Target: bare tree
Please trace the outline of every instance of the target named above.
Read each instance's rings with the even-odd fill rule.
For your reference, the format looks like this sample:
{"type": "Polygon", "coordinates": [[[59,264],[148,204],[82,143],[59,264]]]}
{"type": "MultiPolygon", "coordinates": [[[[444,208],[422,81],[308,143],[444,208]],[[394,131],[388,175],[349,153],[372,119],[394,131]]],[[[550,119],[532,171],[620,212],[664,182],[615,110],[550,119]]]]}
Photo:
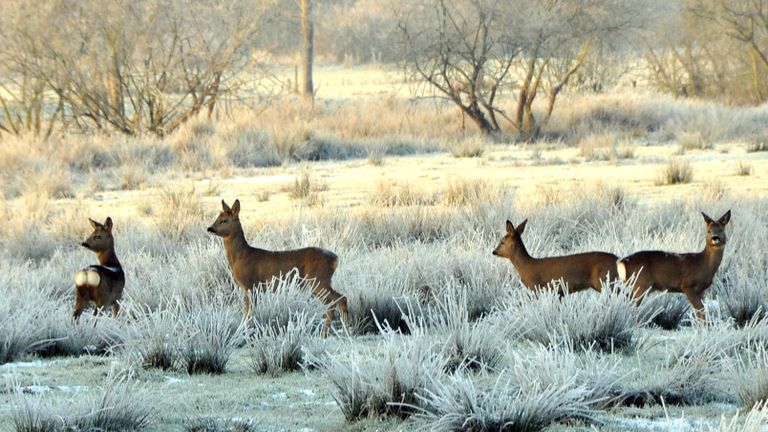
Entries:
{"type": "Polygon", "coordinates": [[[145,0],[126,2],[115,0],[71,2],[64,0],[53,0],[44,4],[17,3],[14,16],[9,18],[1,36],[9,43],[0,43],[0,53],[12,63],[11,83],[29,77],[36,83],[44,83],[44,94],[52,94],[59,103],[57,113],[65,126],[71,124],[83,129],[112,129],[127,134],[149,132],[164,136],[192,116],[203,111],[212,113],[220,97],[238,85],[241,70],[251,62],[249,43],[256,31],[252,5],[248,1],[220,2],[204,2],[145,0]]]}
{"type": "Polygon", "coordinates": [[[523,0],[509,1],[487,0],[464,0],[452,2],[434,0],[407,5],[398,15],[405,69],[409,77],[419,79],[451,100],[485,132],[500,131],[499,117],[506,119],[525,141],[535,138],[550,119],[558,97],[578,70],[587,62],[590,51],[596,46],[603,46],[608,40],[628,37],[631,32],[646,25],[643,2],[618,2],[611,0],[588,0],[577,2],[562,0],[523,0]],[[516,111],[509,115],[497,107],[498,99],[503,91],[516,93],[516,111]],[[537,118],[534,103],[542,92],[547,94],[541,118],[537,118]]]}
{"type": "Polygon", "coordinates": [[[507,10],[508,2],[496,0],[470,0],[456,1],[434,0],[409,5],[398,13],[398,27],[400,31],[402,56],[405,73],[409,79],[427,85],[449,99],[486,134],[501,130],[497,116],[500,111],[496,105],[500,91],[510,84],[510,73],[513,63],[520,52],[520,46],[513,34],[514,24],[507,10]]]}

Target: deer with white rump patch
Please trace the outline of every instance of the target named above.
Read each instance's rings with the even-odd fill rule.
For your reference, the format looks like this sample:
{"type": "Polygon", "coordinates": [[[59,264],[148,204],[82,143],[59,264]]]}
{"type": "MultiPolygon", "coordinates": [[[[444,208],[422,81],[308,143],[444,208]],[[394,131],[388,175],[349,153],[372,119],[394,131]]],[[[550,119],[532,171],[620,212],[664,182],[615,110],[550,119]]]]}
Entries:
{"type": "Polygon", "coordinates": [[[706,243],[703,252],[679,254],[661,251],[641,251],[621,259],[617,263],[620,278],[626,282],[634,273],[636,277],[633,293],[638,303],[642,301],[644,294],[650,290],[659,291],[680,292],[684,293],[694,309],[697,319],[706,320],[702,299],[703,293],[710,286],[722,260],[726,241],[725,227],[730,220],[731,214],[729,209],[717,222],[702,212],[707,228],[706,243]]]}
{"type": "MultiPolygon", "coordinates": [[[[601,290],[601,281],[617,279],[616,261],[618,257],[612,254],[603,252],[589,252],[563,256],[542,258],[534,258],[530,256],[521,238],[527,224],[527,219],[516,227],[508,220],[506,224],[506,233],[499,244],[493,252],[494,255],[509,259],[517,270],[523,283],[530,289],[537,289],[545,286],[553,281],[562,280],[567,286],[569,292],[576,292],[591,288],[597,291],[601,290]]],[[[560,295],[565,294],[560,290],[560,295]]]]}
{"type": "Polygon", "coordinates": [[[321,335],[326,338],[335,313],[335,308],[339,310],[342,321],[347,322],[347,298],[331,288],[331,279],[338,265],[338,257],[333,252],[317,247],[312,247],[283,251],[272,251],[251,247],[247,242],[239,219],[240,201],[236,199],[231,208],[222,200],[222,211],[207,231],[216,235],[222,237],[226,254],[234,279],[244,292],[244,318],[248,319],[250,312],[250,294],[257,290],[263,290],[271,279],[286,275],[294,269],[298,270],[299,275],[313,283],[312,292],[329,307],[321,335]]]}
{"type": "Polygon", "coordinates": [[[103,308],[112,307],[113,317],[118,315],[120,308],[119,301],[122,295],[125,282],[125,275],[115,252],[112,232],[113,224],[111,218],[108,216],[104,224],[89,219],[94,231],[81,245],[97,254],[99,265],[93,265],[79,271],[75,274],[76,298],[73,319],[76,324],[83,311],[92,301],[95,305],[94,315],[98,314],[103,308]]]}

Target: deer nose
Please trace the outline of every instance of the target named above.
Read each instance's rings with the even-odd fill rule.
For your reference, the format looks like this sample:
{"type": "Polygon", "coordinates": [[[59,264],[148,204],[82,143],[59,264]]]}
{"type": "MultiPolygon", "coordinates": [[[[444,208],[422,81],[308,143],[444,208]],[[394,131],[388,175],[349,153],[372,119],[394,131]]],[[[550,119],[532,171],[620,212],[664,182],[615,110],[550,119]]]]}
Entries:
{"type": "Polygon", "coordinates": [[[498,256],[498,252],[495,250],[493,250],[492,254],[496,256],[498,256]]]}
{"type": "Polygon", "coordinates": [[[716,245],[721,243],[721,240],[719,236],[713,236],[711,239],[712,243],[716,245]]]}
{"type": "Polygon", "coordinates": [[[207,230],[207,232],[211,233],[215,233],[215,231],[212,227],[208,227],[207,230]]]}
{"type": "Polygon", "coordinates": [[[82,242],[81,245],[82,246],[88,248],[89,246],[86,242],[82,242]]]}

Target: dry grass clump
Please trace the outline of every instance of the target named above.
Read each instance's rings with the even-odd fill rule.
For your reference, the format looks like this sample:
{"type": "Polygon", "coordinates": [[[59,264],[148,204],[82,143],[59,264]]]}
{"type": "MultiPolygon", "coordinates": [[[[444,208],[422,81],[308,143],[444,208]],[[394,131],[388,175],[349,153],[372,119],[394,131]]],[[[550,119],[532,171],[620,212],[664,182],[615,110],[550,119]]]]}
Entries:
{"type": "Polygon", "coordinates": [[[753,174],[753,168],[752,164],[742,160],[736,162],[735,167],[735,174],[739,176],[748,176],[753,174]]]}
{"type": "Polygon", "coordinates": [[[214,158],[211,149],[211,141],[215,140],[216,126],[212,121],[204,116],[197,116],[190,119],[177,129],[169,138],[171,148],[175,155],[176,161],[180,168],[192,171],[200,171],[208,167],[212,164],[214,158]]]}
{"type": "Polygon", "coordinates": [[[293,183],[282,190],[289,193],[292,198],[301,200],[305,203],[311,206],[317,205],[322,202],[321,197],[319,193],[328,189],[327,183],[321,179],[318,179],[314,174],[310,168],[303,168],[299,174],[295,178],[293,183]]]}
{"type": "Polygon", "coordinates": [[[746,408],[751,409],[756,406],[765,404],[768,400],[768,352],[765,347],[757,347],[739,355],[725,362],[725,374],[728,387],[734,389],[742,403],[746,408]]]}
{"type": "Polygon", "coordinates": [[[421,404],[417,394],[426,394],[435,380],[439,380],[445,368],[443,359],[436,354],[429,340],[400,336],[392,332],[385,332],[382,341],[376,349],[349,350],[347,354],[330,353],[322,358],[313,358],[309,360],[320,369],[334,388],[333,397],[346,419],[351,422],[383,415],[402,417],[408,417],[418,410],[421,404]]]}
{"type": "Polygon", "coordinates": [[[615,153],[616,142],[617,138],[615,134],[611,133],[599,133],[586,136],[579,141],[578,146],[580,150],[580,155],[584,157],[589,161],[596,160],[608,160],[612,158],[616,158],[615,153]]]}
{"type": "Polygon", "coordinates": [[[681,153],[690,150],[708,150],[714,148],[714,143],[710,140],[706,139],[702,133],[698,131],[683,131],[678,134],[678,140],[681,153]]]}
{"type": "Polygon", "coordinates": [[[131,382],[130,377],[110,375],[100,393],[88,397],[86,403],[75,405],[69,401],[51,400],[36,400],[23,394],[17,389],[13,389],[14,408],[12,409],[11,416],[16,431],[43,432],[69,430],[77,431],[128,430],[138,431],[147,428],[153,421],[156,412],[147,394],[136,382],[131,382]]]}
{"type": "Polygon", "coordinates": [[[189,188],[183,187],[168,187],[161,190],[159,198],[153,201],[153,208],[152,212],[155,216],[155,221],[160,232],[169,239],[181,241],[204,235],[203,225],[208,214],[195,187],[192,184],[189,188]]]}
{"type": "Polygon", "coordinates": [[[538,291],[527,290],[521,293],[519,298],[506,306],[505,312],[511,319],[515,317],[519,318],[519,325],[527,331],[521,332],[524,338],[547,346],[565,343],[570,346],[585,349],[597,349],[608,352],[632,348],[639,342],[637,331],[647,323],[642,320],[651,318],[642,316],[628,290],[604,285],[600,293],[587,292],[576,295],[566,295],[560,300],[557,290],[567,291],[567,288],[558,283],[553,283],[551,288],[538,291]]]}
{"type": "Polygon", "coordinates": [[[475,158],[483,156],[489,146],[484,137],[478,136],[474,136],[461,139],[449,140],[446,145],[447,148],[453,157],[458,158],[475,158]]]}
{"type": "Polygon", "coordinates": [[[225,418],[206,416],[198,416],[184,421],[184,431],[189,432],[249,432],[259,430],[253,420],[240,418],[225,418]]]}
{"type": "Polygon", "coordinates": [[[251,370],[259,374],[267,374],[273,377],[281,376],[284,372],[299,370],[305,363],[305,355],[303,348],[309,342],[316,330],[316,319],[305,310],[291,317],[286,326],[278,326],[258,323],[248,341],[248,347],[251,370]]]}
{"type": "Polygon", "coordinates": [[[655,183],[658,186],[666,185],[685,184],[690,183],[693,179],[693,171],[692,167],[688,161],[677,160],[668,163],[665,167],[660,170],[657,176],[655,183]]]}
{"type": "Polygon", "coordinates": [[[428,206],[433,205],[438,202],[438,198],[437,194],[415,188],[414,186],[408,183],[392,182],[379,182],[369,197],[369,201],[373,206],[382,207],[417,206],[428,206]]]}
{"type": "Polygon", "coordinates": [[[414,418],[417,423],[431,430],[464,430],[483,431],[504,430],[514,424],[515,430],[528,431],[542,430],[556,422],[589,417],[595,409],[606,404],[617,379],[613,366],[588,354],[582,359],[564,349],[542,349],[533,352],[515,353],[509,360],[509,367],[503,370],[495,377],[485,375],[471,376],[460,374],[442,379],[433,379],[432,388],[418,395],[422,407],[414,418]]]}
{"type": "Polygon", "coordinates": [[[226,372],[226,367],[233,355],[235,348],[241,345],[244,332],[244,324],[239,313],[220,305],[203,305],[188,313],[180,319],[185,325],[185,334],[180,338],[179,357],[184,368],[189,374],[202,373],[220,374],[226,372]]]}
{"type": "Polygon", "coordinates": [[[442,195],[444,203],[449,206],[464,206],[490,203],[499,199],[502,194],[502,190],[494,186],[483,180],[475,179],[453,178],[448,181],[442,195]]]}
{"type": "Polygon", "coordinates": [[[665,330],[675,330],[679,328],[683,320],[689,313],[691,309],[689,303],[681,294],[667,293],[650,293],[644,299],[639,308],[639,313],[642,321],[665,330]]]}

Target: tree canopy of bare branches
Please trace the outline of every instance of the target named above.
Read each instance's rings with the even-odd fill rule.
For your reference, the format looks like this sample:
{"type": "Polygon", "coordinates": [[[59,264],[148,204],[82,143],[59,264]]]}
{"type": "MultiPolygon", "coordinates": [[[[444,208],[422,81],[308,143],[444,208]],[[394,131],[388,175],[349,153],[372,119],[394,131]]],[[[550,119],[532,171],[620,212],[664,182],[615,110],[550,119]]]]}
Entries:
{"type": "Polygon", "coordinates": [[[46,2],[15,2],[7,5],[0,32],[0,53],[4,75],[5,97],[0,105],[9,120],[0,125],[6,131],[17,129],[19,117],[5,101],[9,99],[26,100],[25,91],[40,95],[30,104],[30,123],[38,122],[44,100],[55,107],[55,114],[48,117],[85,129],[112,129],[127,134],[147,132],[165,136],[191,116],[203,110],[211,111],[221,96],[237,85],[241,68],[252,60],[248,47],[256,31],[255,7],[247,1],[213,1],[205,2],[142,0],[128,2],[116,0],[86,0],[78,2],[53,0],[46,2]]]}
{"type": "Polygon", "coordinates": [[[403,63],[408,76],[422,81],[451,100],[485,132],[500,131],[499,117],[505,118],[524,140],[535,139],[541,127],[549,121],[558,96],[588,59],[588,55],[595,46],[609,45],[647,24],[642,13],[643,2],[604,0],[571,1],[565,0],[521,0],[511,1],[489,0],[463,0],[457,1],[432,0],[406,3],[398,13],[403,63]],[[516,111],[509,115],[499,108],[499,99],[505,94],[516,93],[516,111]],[[540,121],[534,111],[534,103],[541,92],[546,93],[547,101],[540,121]]]}

